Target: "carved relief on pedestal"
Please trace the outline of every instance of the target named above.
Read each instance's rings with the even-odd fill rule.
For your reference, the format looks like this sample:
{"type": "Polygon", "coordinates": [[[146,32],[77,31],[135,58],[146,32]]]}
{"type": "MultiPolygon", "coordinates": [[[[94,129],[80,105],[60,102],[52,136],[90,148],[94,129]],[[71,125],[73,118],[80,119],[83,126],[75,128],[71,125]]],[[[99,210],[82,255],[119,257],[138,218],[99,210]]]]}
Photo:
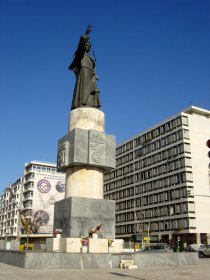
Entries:
{"type": "Polygon", "coordinates": [[[115,168],[115,138],[111,135],[107,135],[102,132],[94,130],[87,130],[75,128],[58,141],[58,152],[57,163],[58,171],[65,171],[68,167],[73,166],[96,166],[100,167],[104,169],[110,169],[115,168]]]}
{"type": "Polygon", "coordinates": [[[57,165],[58,169],[63,167],[67,164],[65,162],[66,146],[66,141],[64,140],[65,141],[60,141],[58,147],[57,163],[57,165]]]}
{"type": "Polygon", "coordinates": [[[105,134],[100,132],[90,130],[89,133],[89,163],[104,165],[105,163],[105,134]]]}

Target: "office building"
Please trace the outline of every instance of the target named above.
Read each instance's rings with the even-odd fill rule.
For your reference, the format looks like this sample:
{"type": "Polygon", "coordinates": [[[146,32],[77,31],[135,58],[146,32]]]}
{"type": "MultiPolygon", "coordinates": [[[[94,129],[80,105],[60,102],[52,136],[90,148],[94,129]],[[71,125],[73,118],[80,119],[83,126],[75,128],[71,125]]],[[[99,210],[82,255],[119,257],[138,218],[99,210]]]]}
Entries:
{"type": "Polygon", "coordinates": [[[106,174],[104,180],[104,196],[108,199],[112,199],[116,201],[116,237],[130,240],[132,235],[139,236],[145,240],[154,240],[158,237],[161,242],[170,242],[175,246],[185,246],[192,243],[210,243],[210,147],[210,111],[190,105],[190,107],[152,127],[142,132],[117,146],[116,153],[116,169],[106,174]]]}

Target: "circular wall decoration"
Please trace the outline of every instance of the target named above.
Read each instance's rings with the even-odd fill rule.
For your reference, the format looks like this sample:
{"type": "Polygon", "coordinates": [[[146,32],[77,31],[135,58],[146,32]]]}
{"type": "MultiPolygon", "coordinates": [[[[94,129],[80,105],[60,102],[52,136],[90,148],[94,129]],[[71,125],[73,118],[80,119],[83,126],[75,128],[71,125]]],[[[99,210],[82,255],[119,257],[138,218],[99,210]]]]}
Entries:
{"type": "Polygon", "coordinates": [[[96,163],[100,163],[102,161],[104,152],[101,150],[97,150],[92,153],[92,158],[96,163]]]}
{"type": "Polygon", "coordinates": [[[49,181],[45,179],[40,180],[37,184],[37,187],[39,191],[39,192],[44,193],[48,193],[50,191],[51,187],[51,185],[49,181]]]}
{"type": "Polygon", "coordinates": [[[63,182],[59,181],[57,182],[55,187],[56,187],[57,192],[62,193],[65,191],[65,184],[63,182]]]}
{"type": "Polygon", "coordinates": [[[43,226],[47,224],[49,221],[49,215],[46,211],[42,210],[38,210],[34,215],[34,223],[39,226],[43,226]]]}
{"type": "Polygon", "coordinates": [[[209,149],[210,147],[210,139],[206,141],[208,142],[206,144],[209,149]]]}

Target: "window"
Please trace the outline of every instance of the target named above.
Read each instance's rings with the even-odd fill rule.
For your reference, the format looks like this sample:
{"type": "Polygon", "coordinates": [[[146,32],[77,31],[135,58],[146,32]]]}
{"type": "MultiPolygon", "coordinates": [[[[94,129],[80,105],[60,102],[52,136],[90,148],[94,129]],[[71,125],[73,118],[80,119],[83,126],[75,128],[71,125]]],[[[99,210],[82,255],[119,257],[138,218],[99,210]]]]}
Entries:
{"type": "Polygon", "coordinates": [[[186,116],[182,116],[182,121],[183,125],[188,125],[188,118],[186,116]]]}
{"type": "Polygon", "coordinates": [[[177,133],[177,140],[181,140],[183,137],[183,131],[181,130],[180,129],[177,133]]]}
{"type": "Polygon", "coordinates": [[[194,203],[190,203],[188,204],[189,212],[195,212],[195,204],[194,203]]]}
{"type": "Polygon", "coordinates": [[[183,135],[184,139],[189,139],[189,131],[187,130],[183,130],[183,135]]]}
{"type": "Polygon", "coordinates": [[[190,218],[189,223],[190,228],[195,228],[196,227],[196,223],[195,219],[190,218]]]}
{"type": "Polygon", "coordinates": [[[187,176],[186,180],[192,182],[193,182],[193,176],[191,172],[187,172],[186,174],[187,176]]]}

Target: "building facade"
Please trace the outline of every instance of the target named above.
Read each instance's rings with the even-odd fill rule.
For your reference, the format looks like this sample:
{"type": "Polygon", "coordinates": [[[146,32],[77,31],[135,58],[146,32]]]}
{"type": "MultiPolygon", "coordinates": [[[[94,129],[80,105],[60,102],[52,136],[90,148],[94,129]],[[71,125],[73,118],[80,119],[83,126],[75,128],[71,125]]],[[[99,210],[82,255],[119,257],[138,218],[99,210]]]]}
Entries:
{"type": "Polygon", "coordinates": [[[0,200],[0,239],[10,240],[14,240],[18,238],[20,235],[20,226],[19,215],[18,210],[16,205],[21,205],[22,203],[23,178],[21,177],[15,182],[4,190],[4,193],[1,195],[0,200]],[[13,202],[16,201],[16,203],[13,202]]]}
{"type": "Polygon", "coordinates": [[[140,235],[142,240],[150,240],[155,237],[164,242],[169,242],[175,246],[185,246],[192,243],[210,243],[210,165],[210,111],[192,106],[179,113],[148,129],[117,146],[116,153],[117,168],[105,175],[104,184],[104,195],[106,199],[112,199],[116,201],[116,238],[130,239],[132,235],[140,235]]]}
{"type": "Polygon", "coordinates": [[[52,237],[53,235],[54,202],[64,198],[65,192],[65,174],[63,173],[57,172],[56,164],[47,162],[36,161],[32,161],[25,164],[23,177],[13,184],[5,189],[4,193],[1,197],[0,204],[0,212],[1,210],[0,219],[0,238],[10,240],[18,238],[28,238],[28,237],[25,227],[21,221],[19,213],[21,213],[28,223],[33,225],[37,231],[29,236],[31,238],[43,238],[43,240],[48,237],[52,237]]]}

